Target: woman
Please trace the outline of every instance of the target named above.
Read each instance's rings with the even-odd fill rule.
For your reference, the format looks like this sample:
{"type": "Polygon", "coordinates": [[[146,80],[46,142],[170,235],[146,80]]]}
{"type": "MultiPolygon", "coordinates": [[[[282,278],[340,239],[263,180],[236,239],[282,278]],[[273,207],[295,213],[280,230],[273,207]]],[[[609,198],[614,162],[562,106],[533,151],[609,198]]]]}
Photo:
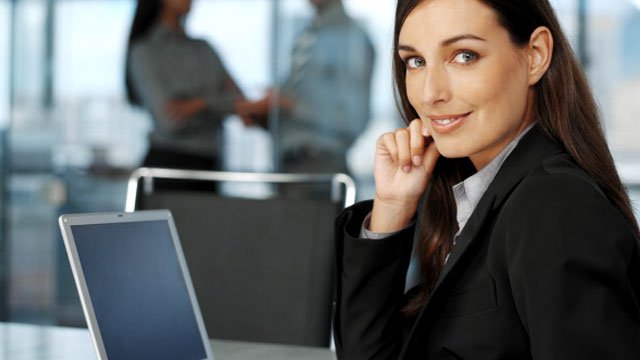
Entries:
{"type": "Polygon", "coordinates": [[[236,102],[245,99],[213,48],[203,40],[190,38],[184,31],[184,20],[191,7],[191,0],[139,0],[127,46],[126,86],[128,98],[132,104],[144,106],[151,112],[155,126],[150,135],[150,148],[143,162],[144,166],[209,170],[219,169],[221,160],[221,123],[224,117],[231,113],[236,102]]]}
{"type": "Polygon", "coordinates": [[[399,0],[396,13],[394,68],[399,99],[408,127],[379,137],[375,159],[376,194],[373,202],[360,203],[345,211],[337,221],[338,293],[335,327],[337,354],[344,359],[640,359],[640,278],[639,231],[628,198],[618,176],[602,132],[595,102],[550,4],[545,0],[399,0]],[[421,283],[405,294],[405,279],[415,233],[421,268],[421,283]]]}

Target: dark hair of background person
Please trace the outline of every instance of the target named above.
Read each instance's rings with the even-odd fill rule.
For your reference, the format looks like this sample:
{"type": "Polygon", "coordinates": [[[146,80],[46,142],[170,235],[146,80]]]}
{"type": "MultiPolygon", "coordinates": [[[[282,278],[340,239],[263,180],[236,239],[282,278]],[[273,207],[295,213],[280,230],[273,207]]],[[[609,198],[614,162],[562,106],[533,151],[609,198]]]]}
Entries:
{"type": "MultiPolygon", "coordinates": [[[[535,86],[534,116],[542,130],[557,141],[573,158],[576,163],[594,179],[609,199],[621,212],[636,235],[640,240],[640,233],[629,198],[615,168],[612,156],[607,145],[601,125],[598,109],[582,69],[576,58],[551,6],[547,0],[478,0],[494,10],[499,22],[509,33],[512,43],[522,47],[527,45],[534,30],[540,26],[548,27],[554,39],[553,57],[547,72],[535,86]]],[[[421,215],[419,245],[422,287],[419,294],[408,303],[403,310],[407,316],[414,315],[424,306],[452,248],[452,240],[458,229],[456,218],[455,202],[452,187],[476,171],[468,158],[452,159],[440,157],[433,172],[427,201],[423,202],[421,215]]],[[[393,70],[396,89],[396,101],[407,123],[419,116],[408,100],[405,79],[406,67],[398,53],[399,32],[408,15],[422,0],[398,0],[395,22],[393,58],[393,70]]]]}
{"type": "Polygon", "coordinates": [[[162,0],[138,0],[133,22],[129,35],[125,59],[125,83],[127,99],[131,105],[142,106],[141,99],[134,89],[129,69],[129,54],[133,44],[138,40],[144,37],[152,26],[155,24],[162,10],[162,0]]]}

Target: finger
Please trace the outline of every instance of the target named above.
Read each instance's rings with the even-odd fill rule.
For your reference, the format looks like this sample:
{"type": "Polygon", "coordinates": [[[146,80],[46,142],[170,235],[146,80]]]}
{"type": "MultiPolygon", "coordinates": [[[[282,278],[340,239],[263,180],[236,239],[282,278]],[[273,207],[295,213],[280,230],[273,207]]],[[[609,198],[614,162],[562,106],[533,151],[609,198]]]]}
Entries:
{"type": "Polygon", "coordinates": [[[429,125],[428,121],[422,121],[422,129],[421,127],[422,135],[425,137],[430,137],[431,135],[429,127],[429,125]]]}
{"type": "Polygon", "coordinates": [[[390,132],[382,135],[379,140],[379,143],[382,148],[390,157],[393,162],[396,163],[398,162],[398,152],[397,145],[395,139],[395,135],[390,132]]]}
{"type": "Polygon", "coordinates": [[[395,131],[395,138],[397,146],[398,152],[398,166],[406,173],[410,173],[412,165],[411,160],[411,153],[409,141],[410,141],[410,135],[409,130],[405,128],[402,128],[395,131]]]}
{"type": "Polygon", "coordinates": [[[409,126],[410,138],[410,142],[411,160],[414,166],[419,166],[422,164],[423,157],[425,149],[425,140],[422,134],[422,122],[420,119],[416,119],[411,122],[409,126]]]}
{"type": "Polygon", "coordinates": [[[431,175],[439,157],[441,156],[436,146],[435,142],[431,142],[427,147],[424,156],[424,161],[423,165],[425,169],[427,174],[431,175]]]}

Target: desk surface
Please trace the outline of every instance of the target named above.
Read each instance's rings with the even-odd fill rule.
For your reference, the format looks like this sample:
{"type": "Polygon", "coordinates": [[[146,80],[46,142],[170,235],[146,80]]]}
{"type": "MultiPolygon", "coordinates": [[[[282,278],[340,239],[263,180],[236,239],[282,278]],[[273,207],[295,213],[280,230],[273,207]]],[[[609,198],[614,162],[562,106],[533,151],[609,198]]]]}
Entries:
{"type": "MultiPolygon", "coordinates": [[[[87,329],[82,329],[7,323],[0,323],[0,360],[75,360],[96,359],[90,335],[87,329]]],[[[286,360],[290,359],[305,360],[335,360],[335,353],[328,349],[281,345],[252,343],[222,340],[211,340],[212,348],[216,360],[286,360]]]]}

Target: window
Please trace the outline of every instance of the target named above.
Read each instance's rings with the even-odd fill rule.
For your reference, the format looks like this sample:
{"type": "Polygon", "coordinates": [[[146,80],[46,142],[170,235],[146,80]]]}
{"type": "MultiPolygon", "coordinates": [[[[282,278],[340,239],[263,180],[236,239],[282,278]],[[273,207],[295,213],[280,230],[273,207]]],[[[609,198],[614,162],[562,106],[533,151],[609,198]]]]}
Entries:
{"type": "Polygon", "coordinates": [[[4,129],[8,126],[9,118],[9,105],[10,97],[9,93],[10,87],[10,53],[9,49],[10,45],[11,23],[10,13],[11,7],[10,1],[6,0],[1,0],[0,3],[0,129],[4,129]]]}
{"type": "Polygon", "coordinates": [[[588,1],[587,52],[588,61],[586,69],[590,83],[600,107],[607,137],[620,174],[630,191],[631,197],[636,206],[636,213],[640,216],[637,209],[640,204],[640,135],[640,125],[634,116],[640,112],[640,66],[635,56],[640,55],[640,4],[636,1],[617,0],[613,1],[588,1]]]}
{"type": "MultiPolygon", "coordinates": [[[[6,155],[5,150],[5,133],[9,124],[10,84],[9,73],[10,75],[10,51],[11,17],[10,18],[11,4],[9,0],[0,0],[0,168],[4,169],[6,155]]],[[[0,321],[6,316],[7,307],[5,295],[6,291],[6,282],[8,278],[6,262],[9,257],[6,251],[6,240],[4,236],[0,235],[0,321]]],[[[4,191],[0,195],[0,234],[4,234],[5,224],[5,202],[4,191]]],[[[4,190],[6,173],[3,170],[0,176],[0,187],[4,190]]]]}

